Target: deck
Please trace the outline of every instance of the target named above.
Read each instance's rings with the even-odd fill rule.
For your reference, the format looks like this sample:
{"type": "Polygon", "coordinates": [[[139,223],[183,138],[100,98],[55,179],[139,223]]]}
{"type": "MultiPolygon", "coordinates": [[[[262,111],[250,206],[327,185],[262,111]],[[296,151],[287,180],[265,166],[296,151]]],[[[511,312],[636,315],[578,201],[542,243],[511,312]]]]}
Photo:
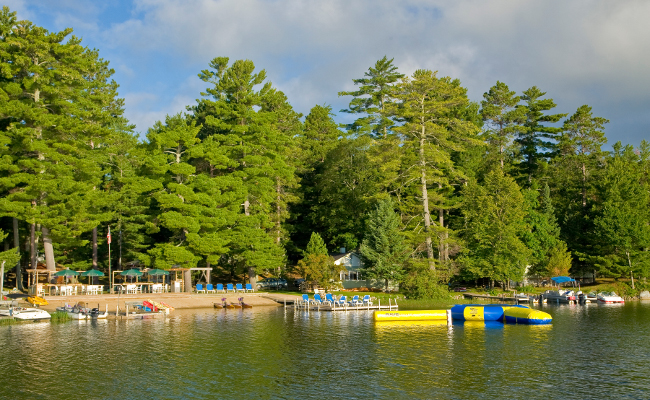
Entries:
{"type": "Polygon", "coordinates": [[[309,304],[302,301],[297,301],[292,304],[294,310],[319,311],[339,312],[373,310],[398,310],[398,305],[396,301],[389,301],[389,304],[381,305],[381,302],[373,303],[371,306],[368,302],[364,305],[351,305],[347,303],[343,306],[334,304],[322,304],[310,302],[309,304]]]}

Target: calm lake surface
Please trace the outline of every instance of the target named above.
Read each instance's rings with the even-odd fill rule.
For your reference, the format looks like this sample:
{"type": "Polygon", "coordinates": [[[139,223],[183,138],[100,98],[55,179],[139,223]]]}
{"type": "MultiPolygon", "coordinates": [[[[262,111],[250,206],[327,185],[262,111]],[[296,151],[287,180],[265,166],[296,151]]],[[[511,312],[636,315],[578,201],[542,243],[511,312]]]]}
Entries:
{"type": "Polygon", "coordinates": [[[319,313],[260,307],[249,310],[175,310],[168,319],[151,320],[75,322],[56,324],[45,322],[0,327],[0,398],[5,399],[333,399],[496,399],[650,399],[650,303],[629,302],[623,306],[543,306],[554,318],[552,326],[534,326],[473,323],[455,324],[450,328],[443,324],[373,323],[372,312],[319,313]]]}

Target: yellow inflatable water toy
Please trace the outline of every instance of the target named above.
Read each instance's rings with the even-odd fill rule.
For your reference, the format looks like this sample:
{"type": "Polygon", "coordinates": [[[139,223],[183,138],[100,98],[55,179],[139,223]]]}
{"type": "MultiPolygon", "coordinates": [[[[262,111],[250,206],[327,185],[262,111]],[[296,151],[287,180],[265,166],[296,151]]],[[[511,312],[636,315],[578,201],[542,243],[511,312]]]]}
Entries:
{"type": "Polygon", "coordinates": [[[42,306],[47,305],[49,304],[47,300],[41,297],[39,297],[34,295],[32,296],[27,297],[27,302],[28,302],[35,306],[42,306]]]}
{"type": "Polygon", "coordinates": [[[410,310],[408,311],[375,311],[374,318],[376,322],[385,321],[416,321],[439,320],[447,320],[447,310],[410,310]]]}

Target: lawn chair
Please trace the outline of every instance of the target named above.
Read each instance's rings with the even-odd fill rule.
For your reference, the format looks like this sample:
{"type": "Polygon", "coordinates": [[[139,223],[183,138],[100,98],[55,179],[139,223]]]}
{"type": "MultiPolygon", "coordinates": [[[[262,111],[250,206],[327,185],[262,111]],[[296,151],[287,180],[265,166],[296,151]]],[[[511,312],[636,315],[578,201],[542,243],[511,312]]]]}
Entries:
{"type": "Polygon", "coordinates": [[[301,305],[309,305],[310,301],[308,294],[303,294],[301,300],[299,300],[301,305]]]}
{"type": "Polygon", "coordinates": [[[359,299],[359,297],[358,295],[354,295],[351,301],[350,300],[350,305],[355,307],[360,306],[363,304],[359,299]]]}
{"type": "Polygon", "coordinates": [[[365,306],[372,306],[373,304],[371,300],[370,295],[365,295],[362,300],[362,304],[365,306]]]}
{"type": "Polygon", "coordinates": [[[332,296],[332,294],[328,293],[324,296],[326,297],[325,301],[323,301],[323,304],[327,304],[331,306],[335,303],[335,301],[332,296]]]}
{"type": "Polygon", "coordinates": [[[206,292],[209,293],[216,293],[212,284],[207,284],[206,287],[206,292]]]}
{"type": "Polygon", "coordinates": [[[202,284],[197,284],[196,286],[196,290],[197,294],[202,292],[205,293],[206,293],[206,290],[204,289],[202,284]]]}
{"type": "Polygon", "coordinates": [[[243,292],[245,291],[241,283],[237,283],[236,286],[236,291],[239,292],[243,292]]]}
{"type": "Polygon", "coordinates": [[[217,284],[216,288],[216,292],[220,292],[224,293],[226,292],[223,286],[224,285],[220,283],[218,284],[217,284]]]}
{"type": "Polygon", "coordinates": [[[231,292],[229,291],[235,292],[235,290],[232,283],[228,283],[230,284],[227,284],[227,287],[226,292],[231,292]]]}
{"type": "Polygon", "coordinates": [[[254,292],[254,290],[252,286],[252,284],[248,283],[247,283],[245,287],[245,291],[247,292],[251,291],[249,292],[254,292]]]}
{"type": "Polygon", "coordinates": [[[321,294],[314,294],[314,298],[311,301],[312,304],[317,305],[322,305],[323,303],[323,301],[320,295],[321,294]]]}
{"type": "Polygon", "coordinates": [[[343,307],[347,305],[347,297],[344,295],[343,295],[339,297],[339,299],[335,301],[335,304],[339,306],[343,306],[343,307]]]}

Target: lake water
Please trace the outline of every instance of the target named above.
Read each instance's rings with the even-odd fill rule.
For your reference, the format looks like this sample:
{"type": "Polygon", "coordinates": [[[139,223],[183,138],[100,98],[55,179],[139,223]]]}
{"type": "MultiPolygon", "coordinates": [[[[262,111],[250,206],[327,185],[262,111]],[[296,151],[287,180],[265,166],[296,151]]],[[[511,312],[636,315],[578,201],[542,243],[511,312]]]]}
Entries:
{"type": "Polygon", "coordinates": [[[558,399],[650,399],[650,304],[630,302],[623,306],[543,306],[555,318],[551,326],[538,326],[466,323],[448,327],[444,324],[374,324],[371,312],[325,313],[285,310],[281,308],[255,308],[251,310],[176,310],[167,319],[151,320],[72,322],[57,324],[45,322],[0,327],[0,398],[5,399],[334,399],[558,399]]]}

